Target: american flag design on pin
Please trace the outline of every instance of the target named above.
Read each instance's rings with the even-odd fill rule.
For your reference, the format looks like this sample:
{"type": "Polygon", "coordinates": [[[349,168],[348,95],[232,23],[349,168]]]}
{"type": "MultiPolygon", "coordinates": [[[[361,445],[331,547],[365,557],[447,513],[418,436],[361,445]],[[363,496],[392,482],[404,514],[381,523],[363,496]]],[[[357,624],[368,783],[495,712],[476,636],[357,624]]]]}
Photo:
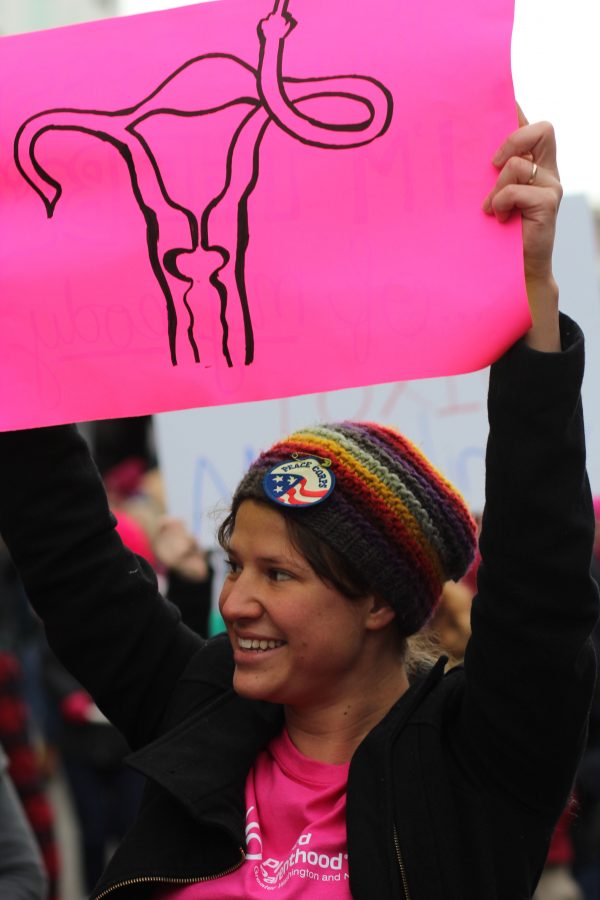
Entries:
{"type": "Polygon", "coordinates": [[[299,457],[289,459],[276,465],[264,476],[263,487],[268,498],[279,505],[298,508],[310,507],[322,502],[329,497],[335,487],[335,476],[330,467],[330,463],[313,457],[299,457]]]}

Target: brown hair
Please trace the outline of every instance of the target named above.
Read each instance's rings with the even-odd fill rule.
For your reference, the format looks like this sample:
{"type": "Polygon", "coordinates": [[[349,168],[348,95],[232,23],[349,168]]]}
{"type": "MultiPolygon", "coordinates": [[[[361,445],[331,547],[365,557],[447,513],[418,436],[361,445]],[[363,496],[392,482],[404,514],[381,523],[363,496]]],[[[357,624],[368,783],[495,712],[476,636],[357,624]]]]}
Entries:
{"type": "MultiPolygon", "coordinates": [[[[375,592],[365,576],[336,550],[320,537],[296,515],[286,514],[285,508],[275,510],[284,518],[290,541],[295,550],[301,554],[322,581],[334,587],[344,596],[352,600],[361,598],[375,592]]],[[[234,505],[217,532],[218,543],[226,551],[235,526],[235,519],[240,503],[234,505]]],[[[273,504],[263,501],[253,499],[253,502],[260,503],[274,510],[273,504]]]]}

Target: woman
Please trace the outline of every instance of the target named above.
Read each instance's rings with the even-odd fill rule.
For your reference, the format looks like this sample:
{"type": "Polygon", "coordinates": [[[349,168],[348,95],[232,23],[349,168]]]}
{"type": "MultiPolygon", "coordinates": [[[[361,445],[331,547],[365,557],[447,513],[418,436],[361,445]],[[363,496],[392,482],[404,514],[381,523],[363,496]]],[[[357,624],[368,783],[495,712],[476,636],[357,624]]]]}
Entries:
{"type": "Polygon", "coordinates": [[[582,746],[596,668],[588,637],[597,616],[597,593],[588,576],[594,523],[586,478],[579,392],[583,365],[582,335],[572,321],[560,318],[550,259],[560,193],[551,126],[522,124],[494,157],[500,175],[483,208],[502,222],[519,209],[523,216],[526,279],[534,326],[491,370],[486,510],[481,541],[482,562],[466,664],[445,676],[443,659],[424,677],[408,678],[405,647],[433,611],[444,578],[461,576],[474,553],[474,527],[461,499],[407,441],[388,429],[351,423],[300,432],[259,458],[242,481],[221,534],[231,563],[220,601],[228,635],[205,642],[179,624],[176,612],[161,601],[151,572],[121,545],[84,446],[68,428],[3,435],[0,444],[0,525],[56,651],[136,749],[130,763],[149,778],[139,817],[97,887],[93,897],[209,898],[256,896],[275,890],[287,897],[409,898],[413,900],[523,900],[532,896],[554,825],[566,801],[582,746]]]}

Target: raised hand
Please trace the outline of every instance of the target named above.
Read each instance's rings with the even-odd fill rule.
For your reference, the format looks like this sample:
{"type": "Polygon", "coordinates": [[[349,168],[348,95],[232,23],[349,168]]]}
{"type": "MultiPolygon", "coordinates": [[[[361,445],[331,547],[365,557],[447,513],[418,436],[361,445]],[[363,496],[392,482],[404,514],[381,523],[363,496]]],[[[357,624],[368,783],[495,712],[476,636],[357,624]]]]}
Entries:
{"type": "Polygon", "coordinates": [[[206,555],[193,536],[187,529],[183,521],[165,515],[161,520],[153,540],[153,550],[158,560],[168,569],[173,570],[182,576],[194,581],[203,581],[208,578],[209,570],[206,555]]]}
{"type": "Polygon", "coordinates": [[[556,224],[562,193],[556,158],[556,143],[553,126],[546,121],[530,125],[519,108],[520,127],[503,143],[492,162],[500,172],[494,188],[485,200],[483,206],[485,212],[496,217],[500,223],[507,222],[515,212],[521,212],[523,229],[524,265],[527,290],[534,325],[527,339],[531,345],[544,350],[559,349],[558,324],[558,290],[553,276],[552,261],[556,224]]]}

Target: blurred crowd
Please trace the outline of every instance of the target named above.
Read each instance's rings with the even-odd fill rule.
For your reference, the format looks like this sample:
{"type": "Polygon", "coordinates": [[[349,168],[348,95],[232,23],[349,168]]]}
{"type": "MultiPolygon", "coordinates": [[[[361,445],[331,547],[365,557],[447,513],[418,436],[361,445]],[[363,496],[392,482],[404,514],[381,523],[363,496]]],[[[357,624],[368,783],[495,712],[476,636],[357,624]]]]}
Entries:
{"type": "MultiPolygon", "coordinates": [[[[111,726],[89,696],[56,659],[48,648],[42,627],[31,610],[14,567],[0,541],[0,749],[0,775],[18,795],[13,798],[40,854],[51,900],[82,900],[95,885],[112,849],[131,824],[141,795],[141,777],[122,763],[129,750],[119,732],[111,726]],[[61,845],[56,828],[57,811],[49,789],[58,778],[69,791],[74,817],[80,887],[65,886],[64,861],[74,850],[61,845]]],[[[155,459],[151,417],[97,422],[82,427],[105,483],[120,536],[129,548],[145,558],[153,568],[167,597],[180,608],[184,623],[203,636],[208,634],[211,609],[212,573],[210,554],[204,551],[182,521],[167,515],[161,475],[155,459]]],[[[593,706],[587,747],[570,802],[554,832],[547,863],[534,900],[600,900],[600,690],[593,706]]],[[[432,649],[447,654],[449,667],[463,664],[470,635],[470,614],[479,563],[478,558],[462,581],[447,583],[438,609],[428,628],[432,649]]],[[[597,528],[592,574],[600,581],[600,497],[595,504],[597,528]]],[[[16,854],[0,833],[0,855],[16,854]]],[[[0,816],[4,812],[0,782],[0,816]]],[[[600,626],[593,637],[600,644],[600,626]]],[[[510,647],[505,662],[510,666],[510,647]]]]}
{"type": "MultiPolygon", "coordinates": [[[[43,627],[32,612],[13,564],[0,539],[0,745],[6,756],[5,768],[41,855],[50,900],[78,900],[88,894],[98,880],[109,854],[133,820],[141,796],[142,777],[121,763],[129,750],[121,735],[104,717],[89,695],[61,665],[47,645],[43,627]],[[51,786],[57,779],[67,788],[77,837],[75,879],[65,880],[65,859],[73,859],[73,848],[60,846],[57,817],[65,813],[53,807],[51,786]]],[[[163,487],[154,452],[150,417],[92,423],[82,428],[104,480],[119,534],[125,544],[151,564],[167,597],[179,607],[185,624],[206,637],[211,606],[212,572],[209,558],[182,521],[167,515],[163,487]]],[[[15,848],[7,846],[9,828],[0,835],[0,856],[15,855],[15,848]]],[[[43,896],[38,893],[27,893],[24,884],[11,897],[43,896]]],[[[0,773],[4,756],[0,756],[0,773]]]]}

